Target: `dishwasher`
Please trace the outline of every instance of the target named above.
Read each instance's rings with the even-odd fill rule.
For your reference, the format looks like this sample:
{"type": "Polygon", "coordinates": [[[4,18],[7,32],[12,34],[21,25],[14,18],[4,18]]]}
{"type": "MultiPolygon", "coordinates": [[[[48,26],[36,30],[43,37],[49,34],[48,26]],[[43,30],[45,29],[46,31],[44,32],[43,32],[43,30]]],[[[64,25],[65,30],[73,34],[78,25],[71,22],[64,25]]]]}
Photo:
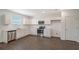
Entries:
{"type": "Polygon", "coordinates": [[[16,40],[16,30],[9,30],[11,31],[7,31],[7,38],[8,42],[11,41],[16,40]]]}

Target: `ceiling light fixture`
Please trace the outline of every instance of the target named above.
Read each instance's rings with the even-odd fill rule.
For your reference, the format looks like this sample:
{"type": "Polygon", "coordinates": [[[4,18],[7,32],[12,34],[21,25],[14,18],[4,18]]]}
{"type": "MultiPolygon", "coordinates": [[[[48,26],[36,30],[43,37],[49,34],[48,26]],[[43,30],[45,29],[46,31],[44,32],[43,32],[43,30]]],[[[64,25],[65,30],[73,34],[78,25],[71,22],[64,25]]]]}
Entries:
{"type": "Polygon", "coordinates": [[[42,11],[42,13],[47,13],[44,11],[42,11]]]}

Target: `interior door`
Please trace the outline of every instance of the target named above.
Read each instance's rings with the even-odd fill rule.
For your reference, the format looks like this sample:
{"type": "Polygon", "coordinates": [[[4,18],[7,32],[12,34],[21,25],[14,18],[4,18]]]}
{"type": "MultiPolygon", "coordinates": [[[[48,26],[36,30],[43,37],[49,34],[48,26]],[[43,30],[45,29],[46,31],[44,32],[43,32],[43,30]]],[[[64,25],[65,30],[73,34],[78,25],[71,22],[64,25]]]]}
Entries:
{"type": "Polygon", "coordinates": [[[52,20],[51,23],[51,36],[60,37],[61,29],[61,21],[59,20],[52,20]]]}
{"type": "Polygon", "coordinates": [[[1,14],[0,17],[0,42],[2,42],[3,38],[3,29],[2,31],[3,25],[3,20],[4,20],[1,14]]]}
{"type": "Polygon", "coordinates": [[[4,37],[3,33],[2,26],[0,26],[0,42],[2,42],[4,37]]]}
{"type": "Polygon", "coordinates": [[[66,16],[65,19],[65,39],[68,40],[79,41],[79,17],[74,17],[73,15],[72,17],[68,16],[70,17],[66,16]]]}

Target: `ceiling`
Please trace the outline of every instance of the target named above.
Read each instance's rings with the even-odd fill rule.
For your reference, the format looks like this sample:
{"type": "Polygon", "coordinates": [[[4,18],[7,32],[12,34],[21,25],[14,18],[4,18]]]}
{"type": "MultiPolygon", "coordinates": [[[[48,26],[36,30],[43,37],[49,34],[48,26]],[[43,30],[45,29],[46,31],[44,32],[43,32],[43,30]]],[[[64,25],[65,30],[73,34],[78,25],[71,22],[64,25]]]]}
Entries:
{"type": "Polygon", "coordinates": [[[57,9],[8,9],[11,11],[19,13],[24,15],[33,16],[42,15],[51,14],[49,15],[54,14],[52,15],[57,14],[61,14],[61,10],[57,9]]]}

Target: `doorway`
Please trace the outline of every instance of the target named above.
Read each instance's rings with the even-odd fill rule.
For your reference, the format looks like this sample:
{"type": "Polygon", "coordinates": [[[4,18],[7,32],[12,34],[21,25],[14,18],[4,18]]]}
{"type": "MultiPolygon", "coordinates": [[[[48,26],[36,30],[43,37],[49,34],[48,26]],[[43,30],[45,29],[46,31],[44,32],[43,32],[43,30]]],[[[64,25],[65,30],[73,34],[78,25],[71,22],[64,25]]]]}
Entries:
{"type": "Polygon", "coordinates": [[[66,16],[65,19],[65,25],[66,23],[65,30],[65,40],[66,40],[79,41],[79,17],[75,16],[66,16]]]}
{"type": "Polygon", "coordinates": [[[51,36],[54,37],[60,37],[61,31],[61,20],[51,20],[51,36]]]}

